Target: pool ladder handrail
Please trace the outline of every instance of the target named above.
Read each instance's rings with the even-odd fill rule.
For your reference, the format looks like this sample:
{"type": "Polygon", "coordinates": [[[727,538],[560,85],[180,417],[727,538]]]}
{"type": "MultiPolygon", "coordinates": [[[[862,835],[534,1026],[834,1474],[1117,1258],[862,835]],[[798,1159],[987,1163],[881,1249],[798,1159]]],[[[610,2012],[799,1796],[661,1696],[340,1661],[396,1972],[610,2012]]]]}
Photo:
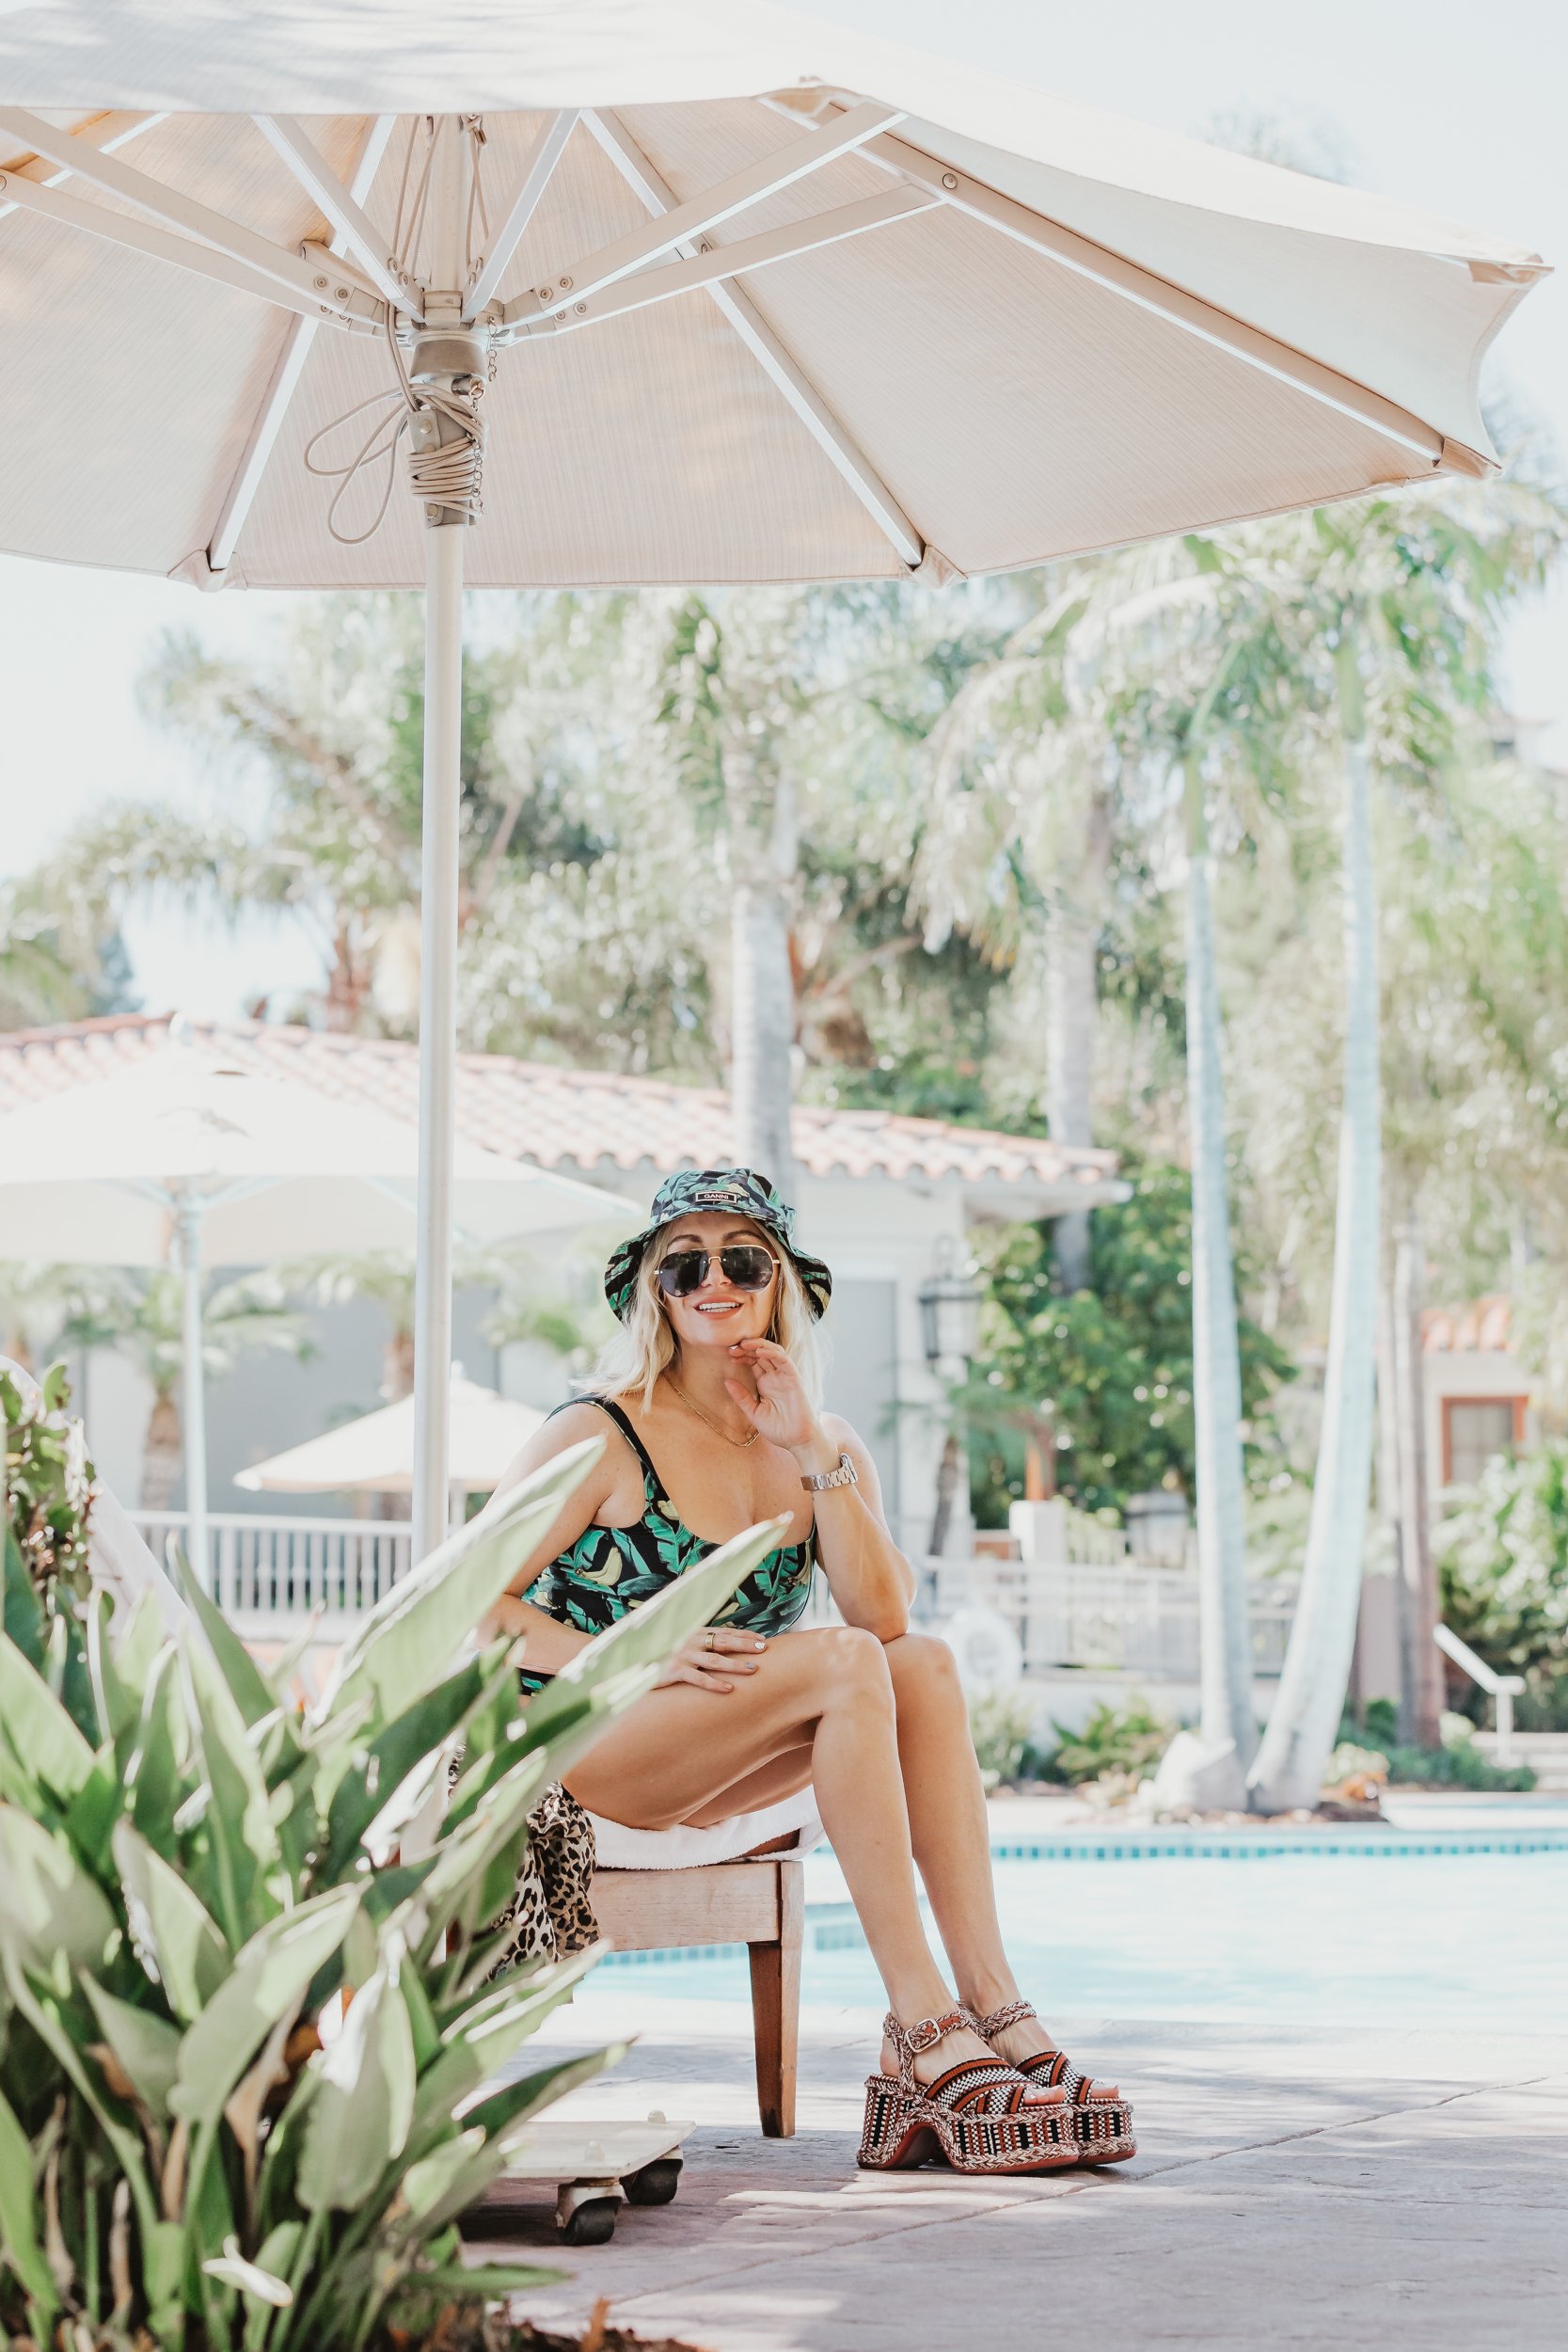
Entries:
{"type": "Polygon", "coordinates": [[[1494,1698],[1496,1708],[1496,1763],[1506,1768],[1513,1763],[1513,1697],[1526,1690],[1526,1678],[1518,1675],[1500,1675],[1441,1622],[1433,1629],[1435,1645],[1481,1688],[1494,1698]]]}

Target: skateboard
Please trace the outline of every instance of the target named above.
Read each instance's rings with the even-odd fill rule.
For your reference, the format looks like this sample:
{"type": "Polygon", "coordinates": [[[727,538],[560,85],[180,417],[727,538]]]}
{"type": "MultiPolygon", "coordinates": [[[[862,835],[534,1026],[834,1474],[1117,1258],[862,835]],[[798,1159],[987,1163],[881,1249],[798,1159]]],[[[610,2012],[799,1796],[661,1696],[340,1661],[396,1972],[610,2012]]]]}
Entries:
{"type": "Polygon", "coordinates": [[[682,2168],[681,2144],[695,2127],[693,2121],[671,2121],[656,2109],[642,2122],[544,2121],[530,2127],[520,2137],[502,2175],[460,2224],[466,2237],[489,2235],[506,2217],[532,2203],[539,2184],[555,2185],[556,2219],[561,2242],[571,2247],[601,2246],[612,2237],[622,2203],[654,2207],[671,2202],[676,2195],[682,2168]]]}

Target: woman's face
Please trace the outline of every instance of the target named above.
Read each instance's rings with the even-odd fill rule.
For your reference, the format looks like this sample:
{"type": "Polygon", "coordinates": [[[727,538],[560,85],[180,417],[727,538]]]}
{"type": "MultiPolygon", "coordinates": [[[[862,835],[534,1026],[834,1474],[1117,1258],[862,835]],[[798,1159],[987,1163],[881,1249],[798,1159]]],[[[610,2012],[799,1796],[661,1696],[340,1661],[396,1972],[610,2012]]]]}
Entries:
{"type": "Polygon", "coordinates": [[[673,1295],[660,1287],[657,1295],[681,1349],[727,1349],[742,1339],[767,1337],[775,1309],[779,1283],[777,1247],[757,1224],[723,1212],[705,1212],[682,1217],[671,1230],[660,1267],[707,1252],[709,1261],[700,1285],[685,1295],[673,1295]],[[744,1289],[724,1273],[721,1253],[726,1248],[766,1251],[773,1263],[766,1287],[757,1291],[744,1289]]]}

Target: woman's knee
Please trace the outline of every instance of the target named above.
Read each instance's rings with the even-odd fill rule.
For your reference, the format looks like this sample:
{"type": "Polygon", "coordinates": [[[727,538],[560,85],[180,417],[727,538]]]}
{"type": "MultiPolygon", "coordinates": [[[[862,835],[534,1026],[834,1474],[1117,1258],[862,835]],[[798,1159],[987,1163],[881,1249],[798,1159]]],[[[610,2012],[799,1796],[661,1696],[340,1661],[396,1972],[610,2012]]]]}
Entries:
{"type": "Polygon", "coordinates": [[[884,1645],[884,1654],[895,1694],[939,1695],[960,1707],[965,1703],[955,1655],[948,1645],[936,1636],[911,1631],[884,1645]]]}
{"type": "Polygon", "coordinates": [[[825,1687],[844,1698],[861,1702],[883,1700],[892,1705],[893,1683],[885,1646],[875,1634],[852,1626],[821,1629],[822,1655],[820,1662],[825,1687]]]}

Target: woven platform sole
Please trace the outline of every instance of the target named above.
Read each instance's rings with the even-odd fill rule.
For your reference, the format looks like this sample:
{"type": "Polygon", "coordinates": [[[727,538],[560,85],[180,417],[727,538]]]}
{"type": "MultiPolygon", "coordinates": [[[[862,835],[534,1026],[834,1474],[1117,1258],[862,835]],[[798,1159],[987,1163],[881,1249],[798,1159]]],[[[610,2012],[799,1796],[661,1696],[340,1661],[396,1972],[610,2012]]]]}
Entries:
{"type": "Polygon", "coordinates": [[[1107,2165],[1127,2160],[1136,2154],[1136,2143],[1132,2131],[1132,2107],[1127,2102],[1120,2101],[1070,2104],[1067,2111],[1076,2139],[1079,2163],[1085,2165],[1107,2165]]]}
{"type": "Polygon", "coordinates": [[[1132,2108],[1126,2100],[1083,2099],[1076,2094],[1084,2079],[1058,2050],[1022,2061],[1017,2071],[1042,2088],[1058,2083],[1068,2090],[1067,2119],[1077,2146],[1077,2161],[1084,2166],[1102,2166],[1128,2160],[1137,2153],[1132,2131],[1132,2108]]]}
{"type": "Polygon", "coordinates": [[[1066,2106],[1024,2106],[1012,2113],[957,2113],[908,2090],[896,2078],[879,2074],[867,2078],[864,2129],[857,2161],[862,2169],[909,2169],[929,2161],[942,2161],[953,2170],[978,2173],[1028,2173],[1071,2168],[1083,2161],[1072,2128],[1070,2109],[1066,2106]]]}

